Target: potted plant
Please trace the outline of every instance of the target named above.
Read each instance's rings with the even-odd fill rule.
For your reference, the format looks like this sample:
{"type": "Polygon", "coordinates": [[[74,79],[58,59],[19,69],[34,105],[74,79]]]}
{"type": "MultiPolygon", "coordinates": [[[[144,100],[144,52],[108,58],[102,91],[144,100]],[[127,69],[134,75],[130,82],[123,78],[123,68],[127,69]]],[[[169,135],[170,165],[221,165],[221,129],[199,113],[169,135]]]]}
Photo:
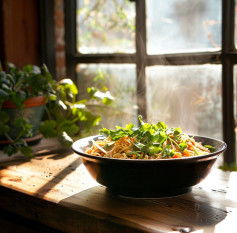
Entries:
{"type": "Polygon", "coordinates": [[[101,120],[101,116],[93,111],[90,106],[101,105],[107,106],[111,104],[114,99],[108,90],[104,87],[101,89],[94,87],[87,87],[87,98],[81,99],[83,100],[78,100],[78,89],[74,83],[71,79],[64,79],[57,82],[54,96],[52,95],[46,107],[46,111],[47,117],[42,123],[40,127],[40,131],[45,138],[56,137],[63,147],[70,147],[75,139],[97,132],[99,128],[99,123],[101,120]]]}
{"type": "Polygon", "coordinates": [[[56,137],[63,147],[70,147],[74,139],[92,133],[93,129],[95,130],[101,120],[101,116],[92,112],[88,106],[97,105],[108,105],[114,100],[106,88],[101,89],[94,87],[87,88],[88,98],[82,100],[78,100],[78,89],[71,79],[63,79],[58,82],[54,81],[45,64],[41,67],[30,65],[24,66],[21,70],[10,63],[7,71],[0,71],[0,145],[5,153],[11,156],[19,151],[25,155],[32,156],[32,150],[31,146],[38,142],[41,137],[47,138],[56,137]],[[41,100],[37,105],[33,100],[41,100]],[[34,116],[33,110],[37,110],[34,116]]]}
{"type": "Polygon", "coordinates": [[[32,145],[41,139],[41,135],[38,134],[38,128],[44,113],[45,105],[49,98],[54,92],[56,83],[52,78],[46,66],[39,67],[34,65],[27,65],[20,69],[9,63],[6,71],[0,71],[0,144],[5,154],[11,155],[20,151],[26,155],[32,155],[30,145],[32,145]]]}

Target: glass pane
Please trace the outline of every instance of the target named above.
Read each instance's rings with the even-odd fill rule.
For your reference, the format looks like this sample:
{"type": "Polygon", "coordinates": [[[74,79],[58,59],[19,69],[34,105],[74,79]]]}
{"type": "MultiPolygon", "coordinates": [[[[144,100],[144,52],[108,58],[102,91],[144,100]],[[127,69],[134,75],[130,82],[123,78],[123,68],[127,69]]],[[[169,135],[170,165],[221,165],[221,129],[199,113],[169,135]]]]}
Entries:
{"type": "Polygon", "coordinates": [[[92,102],[89,108],[93,113],[102,115],[102,120],[99,127],[104,127],[108,128],[113,129],[117,126],[124,126],[129,123],[132,122],[137,125],[137,113],[136,90],[136,69],[135,65],[131,65],[99,64],[81,64],[77,66],[77,83],[79,91],[79,98],[82,99],[88,98],[87,87],[95,87],[106,90],[107,87],[114,99],[112,104],[107,106],[103,105],[99,105],[94,102],[92,102]]]}
{"type": "Polygon", "coordinates": [[[220,50],[221,44],[221,0],[166,0],[164,5],[163,1],[151,0],[147,0],[146,4],[147,12],[147,38],[148,42],[147,47],[148,54],[176,53],[179,52],[207,51],[214,50],[220,50]]]}
{"type": "Polygon", "coordinates": [[[129,0],[113,0],[115,1],[107,0],[77,0],[77,49],[79,53],[87,54],[90,53],[135,53],[135,7],[134,2],[130,2],[129,0]]]}
{"type": "Polygon", "coordinates": [[[222,139],[222,100],[221,77],[221,65],[197,65],[195,66],[157,66],[151,67],[146,69],[148,80],[147,94],[148,108],[148,120],[154,123],[159,121],[163,121],[170,127],[182,127],[183,132],[196,135],[207,136],[219,139],[222,139]]]}

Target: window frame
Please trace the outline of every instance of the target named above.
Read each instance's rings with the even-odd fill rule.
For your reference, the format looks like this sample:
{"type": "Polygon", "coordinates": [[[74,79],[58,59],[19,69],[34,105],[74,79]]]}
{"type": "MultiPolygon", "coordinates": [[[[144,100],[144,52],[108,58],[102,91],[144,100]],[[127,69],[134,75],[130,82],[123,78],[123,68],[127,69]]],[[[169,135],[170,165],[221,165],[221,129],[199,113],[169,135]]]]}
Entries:
{"type": "Polygon", "coordinates": [[[55,47],[55,43],[54,22],[54,0],[42,0],[38,2],[39,13],[40,31],[40,42],[41,40],[40,49],[40,59],[41,63],[45,63],[53,77],[56,77],[56,68],[55,47]]]}
{"type": "Polygon", "coordinates": [[[146,11],[146,0],[129,0],[135,3],[136,13],[140,17],[136,17],[136,52],[133,54],[122,54],[118,53],[110,54],[78,54],[76,50],[76,0],[70,1],[64,0],[65,18],[66,63],[67,76],[76,81],[76,75],[75,68],[78,63],[84,63],[88,64],[93,63],[136,64],[138,103],[138,114],[142,114],[145,120],[147,118],[146,107],[146,83],[145,69],[146,67],[156,65],[189,65],[212,64],[218,64],[222,65],[222,96],[223,140],[227,143],[228,148],[224,155],[224,163],[230,164],[232,163],[236,163],[236,146],[234,100],[234,65],[237,64],[237,55],[234,42],[234,38],[235,0],[222,0],[222,50],[215,52],[206,52],[153,55],[147,55],[146,46],[139,46],[146,44],[146,27],[145,23],[146,11]],[[164,64],[164,60],[166,60],[166,64],[164,64]]]}

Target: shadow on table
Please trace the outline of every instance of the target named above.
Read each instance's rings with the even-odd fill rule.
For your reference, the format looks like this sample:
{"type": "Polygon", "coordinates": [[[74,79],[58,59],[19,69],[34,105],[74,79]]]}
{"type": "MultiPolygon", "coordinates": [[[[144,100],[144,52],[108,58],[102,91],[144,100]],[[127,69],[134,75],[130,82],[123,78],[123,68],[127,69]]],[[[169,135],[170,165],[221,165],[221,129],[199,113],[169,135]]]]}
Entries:
{"type": "Polygon", "coordinates": [[[35,191],[36,194],[42,197],[44,196],[52,189],[69,175],[73,172],[81,165],[81,161],[80,157],[76,156],[72,157],[67,161],[67,156],[73,152],[66,150],[64,151],[53,151],[49,154],[45,152],[40,153],[32,159],[28,158],[22,158],[17,160],[0,163],[0,169],[5,169],[20,173],[18,176],[12,176],[8,178],[9,181],[16,182],[23,182],[23,178],[25,179],[29,179],[34,176],[38,176],[46,181],[41,183],[44,184],[35,191]],[[34,174],[34,167],[37,174],[34,174]]]}
{"type": "MultiPolygon", "coordinates": [[[[53,175],[50,181],[49,181],[44,185],[37,190],[37,193],[40,193],[40,196],[44,196],[47,193],[59,183],[66,177],[78,168],[81,164],[82,163],[80,158],[79,157],[73,161],[67,166],[59,172],[54,177],[53,175]]],[[[57,156],[55,155],[53,158],[49,158],[47,159],[60,159],[60,157],[58,154],[57,156]]]]}
{"type": "Polygon", "coordinates": [[[83,191],[61,201],[60,204],[65,205],[71,205],[75,211],[81,211],[86,212],[91,215],[95,214],[99,218],[104,218],[110,221],[118,221],[122,224],[133,226],[137,229],[146,229],[149,233],[153,228],[154,232],[160,230],[166,232],[174,231],[183,232],[190,232],[196,230],[202,230],[202,232],[214,232],[215,226],[226,218],[227,212],[221,208],[217,208],[211,205],[210,193],[207,193],[203,190],[201,190],[202,197],[206,199],[206,202],[200,201],[194,198],[195,193],[191,192],[182,195],[165,198],[133,198],[116,195],[110,192],[105,188],[101,186],[97,186],[83,191]]]}

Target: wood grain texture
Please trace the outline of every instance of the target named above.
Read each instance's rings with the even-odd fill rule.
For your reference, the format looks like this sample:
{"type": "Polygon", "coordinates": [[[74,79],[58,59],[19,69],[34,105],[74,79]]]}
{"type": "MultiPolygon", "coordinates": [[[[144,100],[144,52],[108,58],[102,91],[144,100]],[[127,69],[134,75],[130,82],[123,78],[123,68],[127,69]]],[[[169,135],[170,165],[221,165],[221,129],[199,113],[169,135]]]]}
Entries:
{"type": "Polygon", "coordinates": [[[29,64],[39,64],[39,42],[40,44],[39,35],[39,27],[38,6],[38,2],[34,0],[19,0],[15,1],[13,0],[2,0],[2,17],[1,15],[2,20],[1,24],[2,30],[2,37],[4,45],[4,58],[3,63],[7,62],[11,62],[18,66],[21,66],[29,64]]]}
{"type": "Polygon", "coordinates": [[[166,198],[153,198],[149,199],[141,198],[130,198],[112,194],[105,188],[92,179],[86,170],[79,157],[75,154],[64,151],[64,153],[56,150],[52,153],[41,154],[38,150],[38,155],[33,159],[19,159],[15,161],[5,161],[0,164],[0,209],[8,211],[58,231],[67,232],[91,232],[95,233],[114,232],[192,232],[236,232],[237,222],[237,172],[223,172],[215,168],[208,177],[200,184],[194,187],[191,192],[178,196],[166,198]]]}

